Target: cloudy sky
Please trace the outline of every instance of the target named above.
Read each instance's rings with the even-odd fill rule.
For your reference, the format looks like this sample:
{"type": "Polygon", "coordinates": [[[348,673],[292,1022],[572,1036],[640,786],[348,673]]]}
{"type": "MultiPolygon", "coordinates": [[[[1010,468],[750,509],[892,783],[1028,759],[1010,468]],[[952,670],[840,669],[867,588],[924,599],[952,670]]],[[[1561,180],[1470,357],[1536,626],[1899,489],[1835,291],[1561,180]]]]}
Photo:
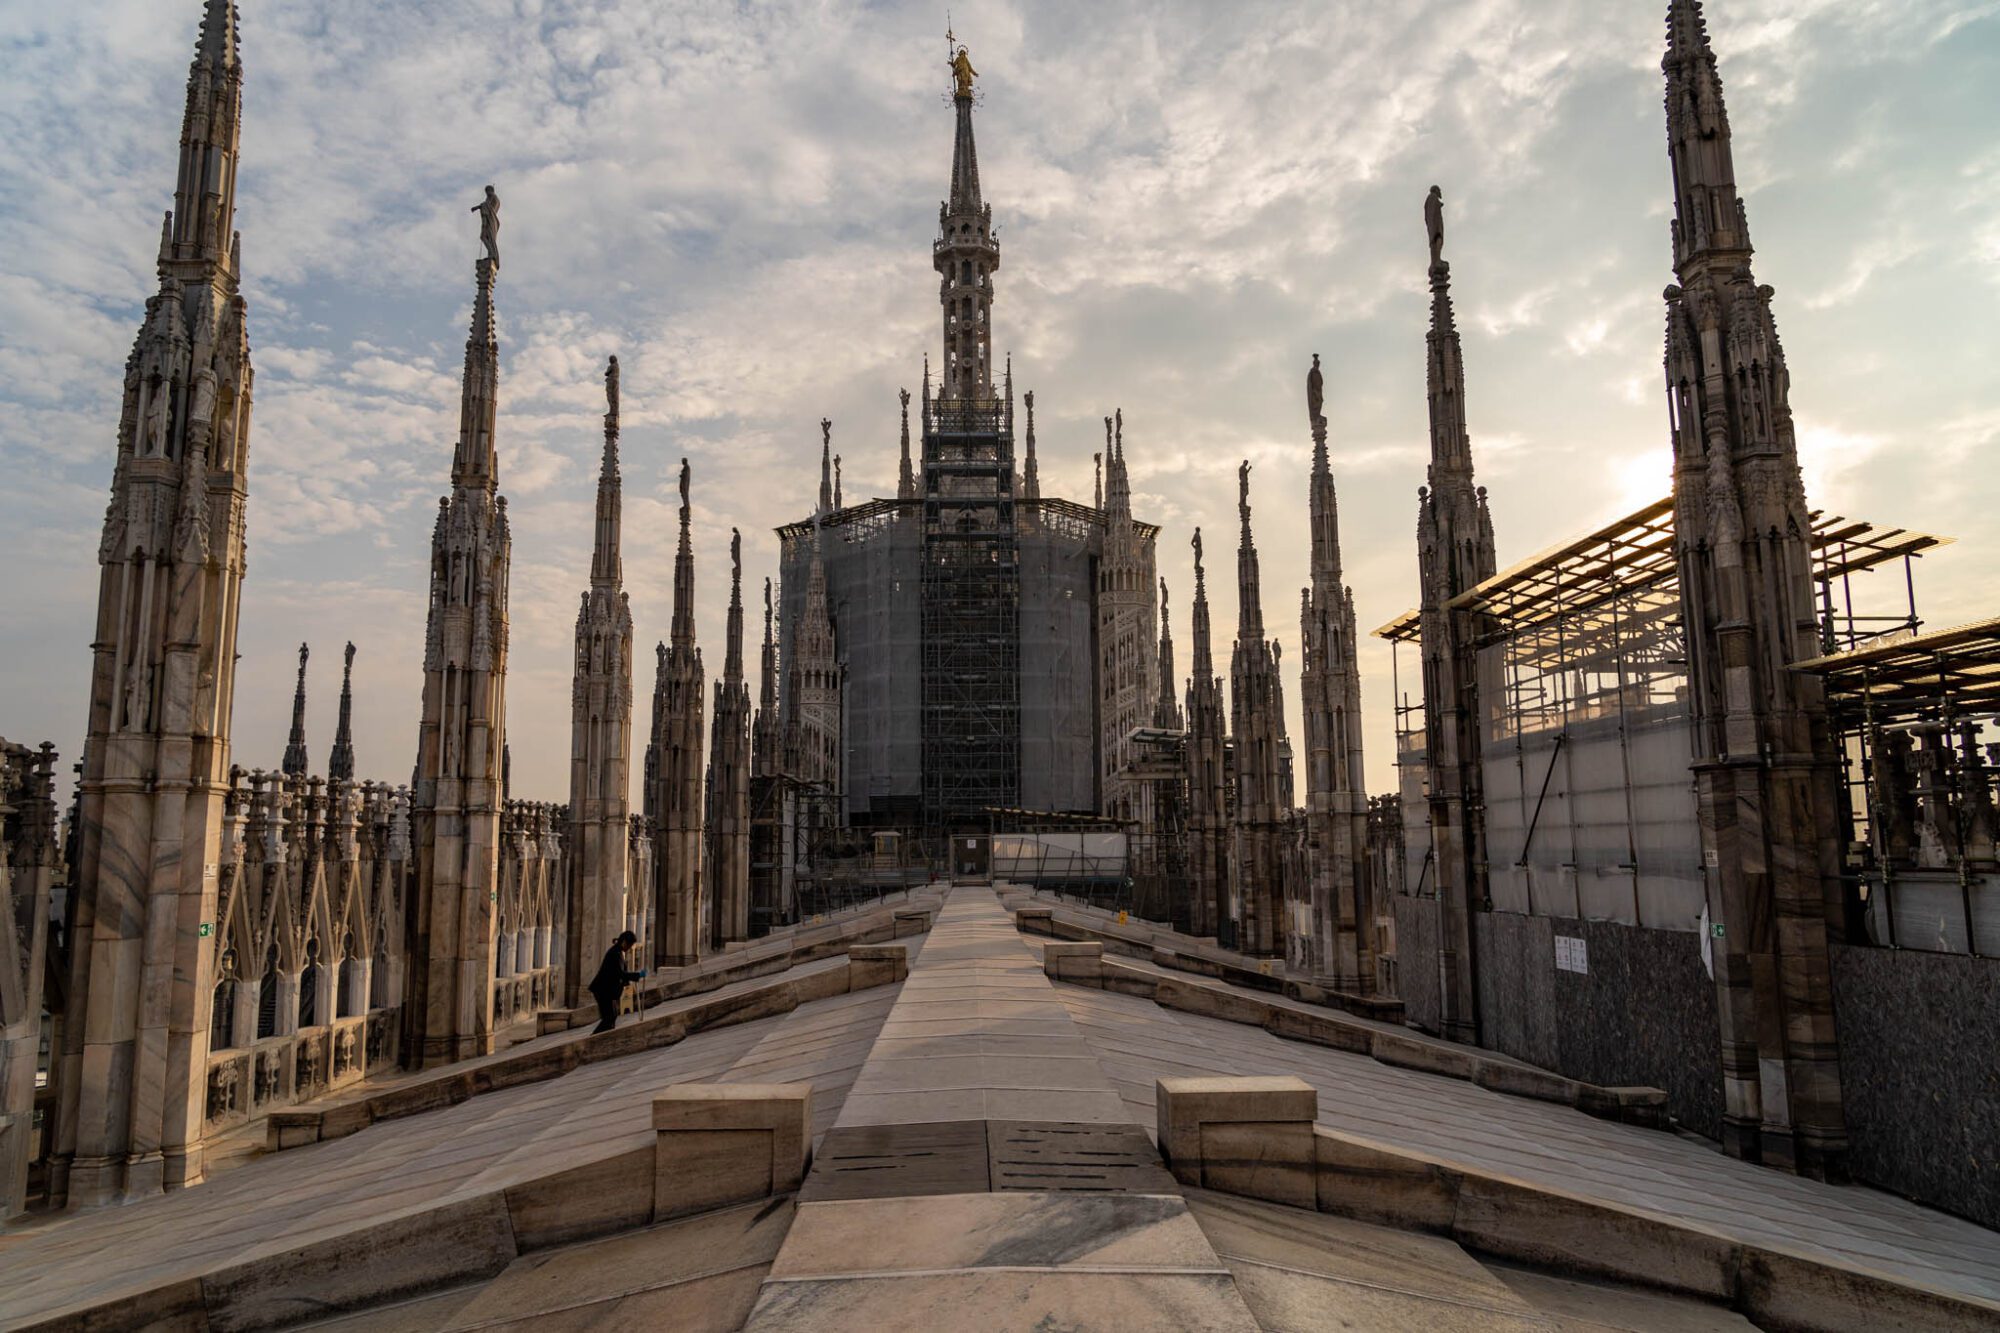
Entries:
{"type": "MultiPolygon", "coordinates": [[[[357,749],[364,774],[406,781],[415,747],[429,522],[449,469],[477,228],[467,212],[489,180],[503,195],[501,479],[515,523],[509,730],[517,795],[566,797],[570,634],[588,564],[603,359],[615,351],[625,371],[626,575],[644,648],[668,628],[675,465],[693,461],[701,639],[719,666],[730,526],[743,528],[749,578],[775,570],[774,524],[803,515],[816,489],[817,420],[832,417],[849,495],[894,494],[898,386],[914,387],[938,328],[929,246],[950,157],[942,8],[927,4],[680,0],[242,0],[247,109],[239,211],[257,373],[236,760],[275,767],[284,748],[297,643],[314,647],[309,737],[318,770],[332,731],[341,641],[357,642],[357,749]]],[[[995,339],[1037,398],[1044,490],[1088,500],[1102,415],[1123,407],[1138,511],[1160,524],[1182,670],[1188,665],[1189,530],[1210,528],[1217,631],[1233,632],[1234,467],[1251,458],[1267,620],[1297,664],[1297,589],[1306,577],[1304,368],[1315,351],[1325,362],[1347,568],[1364,628],[1388,621],[1415,598],[1414,497],[1425,462],[1423,193],[1444,187],[1477,469],[1491,495],[1503,566],[1658,496],[1669,484],[1659,367],[1670,189],[1659,95],[1663,0],[956,1],[951,14],[981,74],[980,166],[1003,240],[995,339]]],[[[1762,281],[1775,285],[1810,495],[1823,508],[1960,537],[1921,570],[1926,618],[1939,626],[1994,612],[2000,540],[2000,3],[1995,0],[1717,0],[1710,6],[1762,281]]],[[[170,192],[198,0],[0,1],[0,647],[0,735],[81,749],[98,529],[113,457],[118,393],[170,192]]],[[[1364,675],[1371,786],[1391,785],[1388,652],[1371,642],[1364,675]]]]}

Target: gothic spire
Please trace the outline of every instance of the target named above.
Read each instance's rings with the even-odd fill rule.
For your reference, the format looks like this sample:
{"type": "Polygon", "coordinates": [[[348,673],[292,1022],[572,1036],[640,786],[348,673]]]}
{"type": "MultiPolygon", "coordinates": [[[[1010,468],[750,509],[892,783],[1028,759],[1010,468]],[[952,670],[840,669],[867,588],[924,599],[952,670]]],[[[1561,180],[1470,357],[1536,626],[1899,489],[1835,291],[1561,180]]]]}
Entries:
{"type": "Polygon", "coordinates": [[[1731,135],[1714,51],[1709,42],[1700,0],[1670,0],[1667,19],[1668,41],[1662,64],[1669,143],[1675,190],[1674,261],[1683,283],[1689,280],[1693,266],[1706,259],[1727,274],[1746,261],[1751,249],[1745,215],[1734,177],[1731,135]]]}
{"type": "Polygon", "coordinates": [[[607,409],[604,418],[604,442],[597,493],[595,541],[591,579],[594,588],[616,591],[622,584],[621,529],[622,523],[621,481],[619,467],[620,411],[619,365],[616,356],[611,356],[605,374],[607,409]]]}
{"type": "Polygon", "coordinates": [[[1154,726],[1178,730],[1182,723],[1175,687],[1176,679],[1174,652],[1169,613],[1168,586],[1165,579],[1160,578],[1158,613],[1160,631],[1157,651],[1159,688],[1155,707],[1154,726]]]}
{"type": "Polygon", "coordinates": [[[1454,482],[1469,487],[1472,479],[1472,458],[1465,423],[1462,349],[1450,295],[1450,266],[1442,257],[1443,231],[1441,190],[1433,185],[1425,207],[1432,259],[1428,270],[1432,297],[1430,327],[1427,336],[1427,386],[1431,439],[1431,486],[1435,492],[1454,482]]]}
{"type": "Polygon", "coordinates": [[[234,246],[233,212],[240,139],[241,79],[236,8],[232,0],[207,0],[188,80],[176,198],[168,244],[163,246],[161,258],[227,264],[234,246]]]}
{"type": "Polygon", "coordinates": [[[1111,417],[1106,417],[1107,437],[1107,449],[1104,505],[1110,514],[1129,518],[1131,513],[1129,480],[1122,445],[1122,408],[1117,408],[1111,417]]]}
{"type": "MultiPolygon", "coordinates": [[[[911,395],[907,389],[900,389],[899,393],[901,408],[901,424],[900,457],[898,483],[898,500],[913,500],[917,495],[910,448],[909,406],[911,395]]],[[[1032,424],[1030,437],[1032,441],[1032,424]]]]}
{"type": "Polygon", "coordinates": [[[732,567],[732,591],[727,620],[724,677],[725,684],[740,685],[743,679],[743,610],[741,594],[742,574],[742,553],[740,531],[732,527],[731,553],[732,567]]]}
{"type": "Polygon", "coordinates": [[[1034,413],[1034,390],[1027,390],[1023,396],[1027,414],[1024,464],[1023,473],[1023,495],[1026,499],[1039,500],[1040,494],[1034,413]]]}
{"type": "Polygon", "coordinates": [[[760,659],[760,684],[756,725],[754,735],[754,769],[760,776],[769,776],[775,772],[778,726],[777,652],[774,636],[773,585],[768,576],[764,582],[764,630],[760,659]]]}
{"type": "Polygon", "coordinates": [[[1192,671],[1196,682],[1209,682],[1214,675],[1211,645],[1211,626],[1206,590],[1201,531],[1198,526],[1193,533],[1191,544],[1194,555],[1194,571],[1195,587],[1192,609],[1192,671]]]}
{"type": "Polygon", "coordinates": [[[944,360],[942,400],[992,400],[991,333],[992,275],[999,266],[999,245],[992,232],[991,208],[982,199],[972,125],[974,71],[964,47],[959,46],[953,58],[956,135],[948,200],[939,207],[939,235],[933,247],[933,264],[941,279],[944,360]]]}
{"type": "Polygon", "coordinates": [[[345,644],[343,678],[340,696],[336,735],[328,763],[328,779],[338,781],[353,781],[355,765],[352,734],[352,668],[356,651],[355,646],[351,641],[345,644]]]}
{"type": "Polygon", "coordinates": [[[1263,638],[1259,566],[1251,530],[1251,508],[1249,500],[1250,463],[1244,459],[1239,468],[1239,515],[1241,528],[1239,542],[1239,640],[1261,642],[1263,638]]]}
{"type": "Polygon", "coordinates": [[[1319,355],[1315,353],[1308,379],[1308,403],[1314,443],[1309,499],[1311,532],[1311,570],[1314,593],[1323,597],[1340,586],[1341,577],[1337,496],[1331,471],[1327,443],[1327,423],[1322,411],[1323,394],[1319,355]]]}
{"type": "Polygon", "coordinates": [[[831,420],[824,417],[820,423],[823,437],[822,444],[821,475],[818,505],[818,513],[822,515],[830,512],[835,506],[830,447],[831,420]]]}
{"type": "Polygon", "coordinates": [[[679,474],[679,538],[674,569],[674,595],[671,625],[671,638],[676,652],[691,651],[694,644],[694,572],[691,537],[690,470],[687,460],[682,458],[679,474]]]}
{"type": "Polygon", "coordinates": [[[842,461],[839,455],[833,456],[834,478],[833,507],[836,511],[844,507],[842,487],[842,461]]]}
{"type": "Polygon", "coordinates": [[[205,9],[200,31],[196,65],[218,75],[235,71],[238,66],[238,21],[237,8],[233,0],[205,0],[205,9]]]}
{"type": "Polygon", "coordinates": [[[299,663],[290,734],[282,763],[282,772],[289,777],[304,777],[309,768],[305,734],[306,676],[309,646],[302,642],[299,649],[299,663]]]}
{"type": "Polygon", "coordinates": [[[497,414],[498,352],[493,296],[496,267],[490,258],[482,257],[476,261],[476,293],[467,341],[462,383],[460,436],[454,458],[453,483],[457,488],[497,490],[497,458],[495,450],[495,431],[497,414]]]}

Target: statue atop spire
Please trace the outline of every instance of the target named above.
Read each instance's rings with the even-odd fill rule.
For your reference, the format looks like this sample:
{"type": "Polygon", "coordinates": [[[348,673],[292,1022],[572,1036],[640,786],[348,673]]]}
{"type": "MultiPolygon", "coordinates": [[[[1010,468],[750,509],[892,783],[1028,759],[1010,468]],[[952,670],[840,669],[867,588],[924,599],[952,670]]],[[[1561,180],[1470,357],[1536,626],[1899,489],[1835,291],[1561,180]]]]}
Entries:
{"type": "Polygon", "coordinates": [[[1241,525],[1243,543],[1247,546],[1250,542],[1250,529],[1251,507],[1249,501],[1249,478],[1251,466],[1246,458],[1240,464],[1238,472],[1239,484],[1239,514],[1241,525]]]}
{"type": "Polygon", "coordinates": [[[485,252],[486,260],[496,272],[500,265],[498,246],[500,200],[493,185],[487,184],[482,202],[475,205],[469,210],[480,215],[480,240],[485,252]]]}
{"type": "Polygon", "coordinates": [[[978,75],[969,58],[968,50],[964,45],[960,45],[949,63],[954,79],[954,98],[970,99],[973,95],[973,80],[978,75]]]}
{"type": "Polygon", "coordinates": [[[1323,414],[1324,396],[1324,382],[1319,353],[1313,353],[1306,383],[1309,419],[1309,424],[1317,441],[1323,441],[1325,432],[1325,419],[1323,414]]]}
{"type": "Polygon", "coordinates": [[[1443,263],[1444,224],[1441,188],[1434,184],[1429,190],[1423,208],[1430,253],[1430,264],[1434,268],[1443,263]]]}
{"type": "Polygon", "coordinates": [[[821,516],[831,512],[835,505],[832,463],[830,447],[831,419],[823,417],[820,425],[822,432],[822,447],[821,476],[817,511],[821,516]]]}
{"type": "Polygon", "coordinates": [[[605,430],[608,446],[616,442],[620,428],[620,375],[618,359],[613,354],[609,358],[605,374],[607,401],[607,410],[605,418],[605,430]]]}

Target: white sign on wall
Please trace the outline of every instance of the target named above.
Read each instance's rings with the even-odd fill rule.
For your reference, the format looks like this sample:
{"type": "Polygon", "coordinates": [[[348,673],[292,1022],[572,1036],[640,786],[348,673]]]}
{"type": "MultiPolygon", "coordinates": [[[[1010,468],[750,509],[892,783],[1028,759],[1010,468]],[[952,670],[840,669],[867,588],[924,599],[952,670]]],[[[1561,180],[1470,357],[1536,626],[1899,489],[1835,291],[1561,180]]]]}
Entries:
{"type": "Polygon", "coordinates": [[[1587,943],[1583,938],[1556,935],[1554,939],[1556,968],[1581,974],[1588,974],[1587,943]]]}

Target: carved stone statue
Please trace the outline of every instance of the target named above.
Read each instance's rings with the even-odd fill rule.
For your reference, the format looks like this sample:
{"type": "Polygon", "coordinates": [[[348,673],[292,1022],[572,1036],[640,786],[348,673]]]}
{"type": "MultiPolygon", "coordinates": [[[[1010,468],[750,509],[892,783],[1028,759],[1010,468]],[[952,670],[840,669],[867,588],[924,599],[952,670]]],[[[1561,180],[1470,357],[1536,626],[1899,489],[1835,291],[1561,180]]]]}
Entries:
{"type": "Polygon", "coordinates": [[[1200,528],[1196,527],[1193,532],[1191,543],[1196,564],[1199,565],[1203,557],[1203,547],[1200,528]]]}
{"type": "Polygon", "coordinates": [[[970,62],[967,48],[961,44],[949,65],[954,76],[956,97],[971,97],[973,90],[973,81],[977,73],[970,62]]]}
{"type": "Polygon", "coordinates": [[[233,1113],[238,1107],[239,1072],[236,1064],[232,1062],[217,1065],[210,1070],[207,1094],[206,1118],[210,1120],[221,1119],[233,1113]]]}
{"type": "Polygon", "coordinates": [[[1309,423],[1316,432],[1320,428],[1323,418],[1323,376],[1320,365],[1320,355],[1314,352],[1306,383],[1306,392],[1308,401],[1309,423]]]}
{"type": "Polygon", "coordinates": [[[485,249],[487,259],[496,271],[500,266],[497,244],[500,225],[499,214],[500,202],[494,187],[489,184],[485,189],[484,199],[470,210],[480,215],[480,240],[485,249]]]}
{"type": "Polygon", "coordinates": [[[171,388],[165,381],[156,381],[152,387],[144,428],[145,452],[150,455],[160,455],[165,454],[168,430],[171,388]]]}
{"type": "Polygon", "coordinates": [[[1434,266],[1442,262],[1444,229],[1441,188],[1433,184],[1424,203],[1424,215],[1430,250],[1430,263],[1434,266]]]}
{"type": "Polygon", "coordinates": [[[682,458],[678,481],[680,500],[683,508],[688,506],[690,495],[690,469],[687,460],[682,458]]]}

